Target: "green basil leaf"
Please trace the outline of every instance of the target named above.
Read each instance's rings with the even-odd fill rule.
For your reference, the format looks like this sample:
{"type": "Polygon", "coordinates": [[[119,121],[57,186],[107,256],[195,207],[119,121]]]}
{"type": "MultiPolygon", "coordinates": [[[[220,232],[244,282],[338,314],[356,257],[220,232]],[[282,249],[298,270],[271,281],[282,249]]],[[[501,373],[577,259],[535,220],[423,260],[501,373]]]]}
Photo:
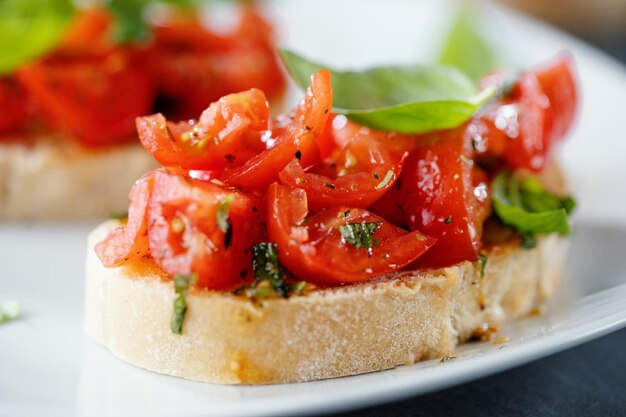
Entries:
{"type": "Polygon", "coordinates": [[[177,334],[182,335],[183,331],[183,325],[185,316],[187,309],[186,297],[182,292],[174,301],[173,305],[173,309],[170,326],[173,333],[177,334]]]}
{"type": "Polygon", "coordinates": [[[56,46],[70,22],[75,10],[71,0],[1,0],[0,5],[0,74],[9,74],[19,66],[44,54],[56,46]]]}
{"type": "Polygon", "coordinates": [[[362,223],[346,224],[339,226],[340,233],[345,242],[352,245],[357,249],[364,248],[370,250],[374,245],[378,245],[379,242],[373,235],[377,229],[381,226],[381,222],[360,222],[362,223]]]}
{"type": "Polygon", "coordinates": [[[281,296],[288,297],[288,286],[284,279],[284,272],[278,260],[278,247],[276,243],[262,242],[255,244],[252,248],[252,265],[256,286],[264,281],[268,281],[273,289],[277,293],[281,296]]]}
{"type": "MultiPolygon", "coordinates": [[[[348,71],[344,72],[331,70],[332,74],[334,111],[344,114],[350,119],[366,126],[381,130],[409,133],[422,133],[430,131],[457,127],[468,119],[491,97],[495,94],[495,89],[489,89],[478,92],[472,81],[457,69],[444,66],[411,65],[403,66],[378,67],[363,71],[348,71]]],[[[297,84],[305,89],[309,84],[310,76],[317,71],[328,67],[308,60],[288,50],[280,50],[283,61],[297,84]]]]}
{"type": "Polygon", "coordinates": [[[478,80],[492,70],[499,64],[493,46],[482,37],[477,27],[477,23],[476,19],[469,10],[463,9],[459,13],[449,32],[448,36],[444,44],[439,57],[439,63],[455,67],[462,71],[474,80],[478,80]]]}
{"type": "Polygon", "coordinates": [[[502,172],[496,176],[492,182],[491,188],[494,211],[503,222],[519,231],[530,242],[534,234],[557,233],[566,235],[571,232],[567,211],[573,209],[573,201],[572,197],[561,198],[545,191],[537,179],[532,177],[520,178],[508,172],[502,172]]]}

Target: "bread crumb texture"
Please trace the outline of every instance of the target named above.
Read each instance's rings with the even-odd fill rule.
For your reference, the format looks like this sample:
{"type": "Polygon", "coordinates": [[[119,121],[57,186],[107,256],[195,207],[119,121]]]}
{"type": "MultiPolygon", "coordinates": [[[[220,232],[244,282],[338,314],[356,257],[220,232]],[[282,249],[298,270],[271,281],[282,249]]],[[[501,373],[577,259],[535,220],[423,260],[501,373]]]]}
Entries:
{"type": "Polygon", "coordinates": [[[487,253],[488,260],[483,276],[479,263],[464,262],[448,268],[391,274],[367,283],[314,291],[305,295],[254,303],[243,297],[216,291],[192,290],[187,297],[188,306],[183,335],[173,334],[169,327],[175,295],[173,285],[149,258],[134,266],[108,269],[103,267],[92,249],[117,223],[109,221],[96,228],[89,237],[85,316],[85,331],[91,338],[107,347],[119,358],[146,369],[198,381],[229,384],[258,384],[306,381],[372,372],[453,354],[457,344],[476,336],[483,329],[490,329],[536,310],[554,291],[562,271],[566,244],[564,238],[554,235],[543,237],[536,248],[528,250],[510,246],[494,248],[487,253]]]}

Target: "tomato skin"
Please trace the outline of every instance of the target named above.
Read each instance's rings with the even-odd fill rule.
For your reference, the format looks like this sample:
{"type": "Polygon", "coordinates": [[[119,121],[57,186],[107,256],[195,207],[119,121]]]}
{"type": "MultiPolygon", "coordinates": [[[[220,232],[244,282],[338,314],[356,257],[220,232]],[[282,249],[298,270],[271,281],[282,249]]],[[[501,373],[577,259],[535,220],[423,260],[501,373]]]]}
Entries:
{"type": "Polygon", "coordinates": [[[278,174],[295,156],[300,155],[302,166],[307,167],[320,161],[320,155],[316,140],[324,132],[332,105],[331,73],[326,70],[320,70],[311,77],[311,84],[307,91],[304,99],[294,111],[293,115],[279,117],[272,127],[272,133],[275,138],[272,145],[265,151],[250,159],[242,166],[226,172],[223,179],[228,184],[246,189],[263,190],[278,179],[278,174]]]}
{"type": "Polygon", "coordinates": [[[261,218],[263,206],[260,198],[210,183],[159,170],[155,175],[154,190],[150,199],[148,211],[148,231],[151,253],[157,264],[170,275],[196,273],[198,278],[195,286],[212,289],[233,289],[245,283],[251,272],[250,267],[251,260],[250,247],[264,238],[261,218]],[[217,210],[220,203],[229,195],[233,196],[227,216],[232,228],[232,234],[229,241],[226,233],[220,229],[217,223],[217,210]]]}
{"type": "Polygon", "coordinates": [[[271,28],[252,7],[244,7],[241,12],[241,18],[238,26],[230,35],[219,35],[210,31],[195,16],[184,16],[170,21],[161,26],[154,27],[156,59],[154,63],[159,82],[159,90],[164,102],[171,107],[166,116],[178,119],[188,119],[194,117],[204,109],[207,103],[217,100],[224,95],[234,92],[255,88],[262,90],[271,98],[278,97],[284,90],[285,82],[274,51],[274,42],[271,28]]]}
{"type": "Polygon", "coordinates": [[[562,53],[533,71],[544,93],[547,97],[550,103],[550,108],[552,125],[546,127],[546,140],[548,149],[551,149],[553,145],[563,139],[571,129],[578,109],[578,99],[579,95],[577,77],[575,71],[575,66],[573,56],[568,53],[562,53]]]}
{"type": "Polygon", "coordinates": [[[390,149],[388,141],[375,139],[372,135],[359,134],[343,149],[339,151],[332,161],[332,167],[327,167],[330,176],[322,175],[310,172],[305,172],[297,160],[293,160],[279,175],[281,183],[291,188],[300,188],[306,190],[308,204],[313,213],[325,208],[341,205],[358,208],[366,208],[370,206],[394,185],[401,172],[404,160],[409,153],[405,151],[397,151],[390,149]]]}
{"type": "Polygon", "coordinates": [[[2,110],[0,113],[0,133],[4,133],[14,131],[23,126],[30,116],[29,105],[29,101],[27,96],[21,87],[13,77],[0,77],[0,107],[2,110]]]}
{"type": "Polygon", "coordinates": [[[95,251],[104,266],[108,268],[118,266],[129,260],[138,259],[150,253],[148,236],[147,215],[148,204],[154,183],[154,172],[150,172],[138,180],[132,187],[129,195],[130,203],[128,214],[128,221],[126,226],[116,228],[109,233],[106,238],[95,246],[95,251]]]}
{"type": "Polygon", "coordinates": [[[400,178],[401,204],[406,222],[411,230],[416,230],[438,239],[436,243],[418,262],[421,267],[439,267],[451,265],[464,260],[476,260],[481,243],[482,224],[489,213],[490,204],[486,178],[476,172],[473,161],[472,147],[464,125],[456,129],[429,135],[423,139],[406,161],[404,170],[400,178]],[[477,184],[474,180],[475,177],[480,179],[477,184]]]}
{"type": "Polygon", "coordinates": [[[131,49],[119,50],[86,56],[52,56],[18,70],[17,77],[38,107],[44,117],[51,125],[75,138],[84,146],[97,146],[108,145],[127,141],[133,137],[135,116],[150,112],[155,92],[150,69],[144,51],[131,49]]]}
{"type": "Polygon", "coordinates": [[[280,262],[299,278],[322,286],[359,282],[399,270],[415,260],[434,244],[435,240],[418,232],[409,233],[390,224],[380,217],[360,208],[337,207],[323,210],[304,222],[308,212],[306,194],[303,189],[289,189],[274,182],[268,189],[267,202],[267,226],[270,240],[278,244],[278,254],[280,262]],[[358,249],[344,241],[338,229],[342,225],[363,222],[379,222],[380,225],[373,235],[380,243],[370,249],[362,248],[358,249]]]}
{"type": "Polygon", "coordinates": [[[264,149],[264,145],[261,141],[262,132],[268,128],[269,108],[265,95],[258,88],[250,90],[225,96],[210,105],[201,115],[198,122],[185,122],[175,123],[167,122],[164,116],[160,114],[136,118],[136,125],[140,140],[149,153],[161,164],[167,167],[181,166],[188,169],[203,170],[219,170],[228,166],[237,167],[264,149]]]}

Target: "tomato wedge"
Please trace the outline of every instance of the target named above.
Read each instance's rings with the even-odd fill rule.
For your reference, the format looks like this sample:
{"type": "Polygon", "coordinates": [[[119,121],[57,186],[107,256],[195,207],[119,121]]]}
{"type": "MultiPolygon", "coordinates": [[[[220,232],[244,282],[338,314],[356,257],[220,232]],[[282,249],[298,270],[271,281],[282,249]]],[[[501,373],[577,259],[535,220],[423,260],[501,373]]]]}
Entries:
{"type": "Polygon", "coordinates": [[[17,74],[18,78],[50,124],[73,137],[86,146],[103,146],[126,141],[134,137],[134,119],[139,115],[148,113],[151,109],[155,93],[151,72],[143,50],[121,50],[84,56],[53,56],[20,69],[17,74]]]}
{"type": "Polygon", "coordinates": [[[562,53],[536,70],[534,72],[543,91],[548,98],[550,105],[550,111],[551,126],[547,126],[546,137],[546,145],[549,151],[553,144],[564,138],[572,126],[576,115],[578,104],[578,90],[572,54],[567,53],[562,53]]]}
{"type": "Polygon", "coordinates": [[[149,153],[161,164],[168,167],[180,166],[189,169],[207,170],[222,169],[228,166],[239,166],[255,155],[259,154],[265,147],[261,139],[262,133],[268,128],[269,106],[263,92],[257,89],[226,95],[210,105],[202,114],[198,122],[185,122],[175,123],[167,122],[164,116],[160,114],[136,118],[136,125],[140,140],[149,153]]]}
{"type": "Polygon", "coordinates": [[[362,209],[357,208],[337,207],[326,209],[310,218],[306,218],[308,212],[306,193],[301,189],[293,189],[274,183],[268,188],[267,203],[268,218],[267,225],[270,240],[277,243],[280,263],[299,278],[320,285],[335,285],[345,283],[361,282],[381,275],[399,270],[417,259],[434,244],[435,240],[418,232],[409,233],[390,224],[382,218],[362,209]],[[358,247],[348,242],[339,229],[342,225],[374,225],[370,238],[374,239],[370,247],[358,247]]]}
{"type": "Polygon", "coordinates": [[[324,132],[332,104],[331,73],[326,70],[321,70],[311,76],[311,85],[307,90],[305,98],[295,110],[293,115],[279,117],[274,123],[272,131],[271,147],[248,161],[242,166],[226,172],[224,176],[224,181],[232,185],[247,189],[266,189],[270,184],[278,179],[278,173],[295,157],[299,157],[303,166],[307,167],[319,161],[320,157],[316,139],[324,132]]]}
{"type": "Polygon", "coordinates": [[[149,203],[148,216],[149,223],[148,232],[151,252],[157,264],[171,275],[196,273],[198,278],[196,285],[203,288],[216,289],[232,289],[244,284],[250,275],[251,255],[249,250],[252,245],[262,240],[264,236],[261,217],[263,206],[260,198],[208,182],[194,180],[187,177],[162,170],[156,172],[153,192],[149,203]]]}
{"type": "Polygon", "coordinates": [[[28,98],[24,91],[13,77],[0,77],[0,107],[2,110],[0,113],[0,133],[10,132],[15,130],[22,126],[29,119],[28,98]]]}
{"type": "Polygon", "coordinates": [[[279,175],[281,183],[292,188],[300,188],[306,191],[309,208],[314,212],[324,208],[341,205],[352,207],[367,208],[377,200],[389,189],[394,185],[401,172],[404,160],[409,153],[405,151],[396,151],[389,149],[391,138],[386,141],[376,139],[372,136],[364,134],[359,134],[331,160],[327,170],[331,172],[329,176],[304,171],[298,161],[294,159],[279,175]]]}
{"type": "Polygon", "coordinates": [[[406,222],[411,230],[418,230],[437,239],[437,243],[418,261],[421,266],[436,267],[447,266],[465,260],[476,260],[481,243],[482,225],[489,213],[490,207],[487,179],[474,165],[471,142],[466,134],[467,124],[459,128],[430,135],[424,138],[407,160],[400,179],[401,203],[406,222]]]}
{"type": "Polygon", "coordinates": [[[150,172],[138,180],[132,187],[129,195],[130,203],[128,214],[128,221],[126,226],[116,228],[109,233],[106,238],[95,246],[95,251],[102,263],[106,267],[113,267],[118,266],[129,260],[138,259],[150,253],[148,237],[147,216],[147,211],[149,199],[152,192],[154,181],[154,172],[150,172]]]}

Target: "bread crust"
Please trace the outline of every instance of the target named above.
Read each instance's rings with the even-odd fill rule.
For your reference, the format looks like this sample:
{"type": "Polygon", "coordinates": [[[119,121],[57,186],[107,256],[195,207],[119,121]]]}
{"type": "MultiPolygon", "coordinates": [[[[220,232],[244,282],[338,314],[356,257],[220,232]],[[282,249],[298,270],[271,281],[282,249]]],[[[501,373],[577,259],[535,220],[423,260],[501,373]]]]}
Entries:
{"type": "Polygon", "coordinates": [[[29,221],[92,220],[104,218],[113,213],[126,212],[128,207],[128,191],[137,178],[157,166],[152,159],[138,143],[107,147],[100,149],[86,149],[65,138],[42,135],[30,142],[22,140],[7,141],[0,144],[0,220],[19,221],[29,221]]]}
{"type": "Polygon", "coordinates": [[[188,307],[183,335],[172,334],[169,326],[175,296],[173,284],[151,259],[145,259],[129,266],[107,269],[102,266],[92,247],[119,223],[107,221],[89,235],[85,311],[85,330],[87,335],[125,361],[153,371],[199,381],[228,384],[256,384],[298,382],[373,372],[452,354],[458,343],[468,340],[478,330],[526,315],[545,302],[554,292],[563,268],[567,240],[557,235],[543,236],[535,249],[522,249],[517,245],[494,247],[487,252],[488,259],[483,276],[480,263],[463,262],[447,268],[396,273],[362,284],[319,290],[285,299],[270,299],[257,304],[244,297],[218,291],[191,290],[187,298],[188,307]]]}

